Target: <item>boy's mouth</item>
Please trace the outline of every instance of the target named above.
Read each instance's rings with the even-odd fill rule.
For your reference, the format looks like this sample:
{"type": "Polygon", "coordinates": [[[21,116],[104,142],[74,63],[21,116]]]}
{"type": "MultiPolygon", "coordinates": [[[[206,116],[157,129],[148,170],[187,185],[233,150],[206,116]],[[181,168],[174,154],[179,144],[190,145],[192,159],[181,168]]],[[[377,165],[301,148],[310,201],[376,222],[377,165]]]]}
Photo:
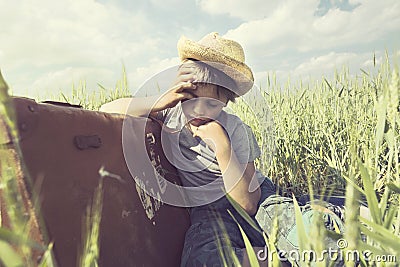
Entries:
{"type": "Polygon", "coordinates": [[[192,125],[197,127],[202,125],[210,121],[208,120],[210,119],[194,118],[192,119],[188,122],[192,125]]]}

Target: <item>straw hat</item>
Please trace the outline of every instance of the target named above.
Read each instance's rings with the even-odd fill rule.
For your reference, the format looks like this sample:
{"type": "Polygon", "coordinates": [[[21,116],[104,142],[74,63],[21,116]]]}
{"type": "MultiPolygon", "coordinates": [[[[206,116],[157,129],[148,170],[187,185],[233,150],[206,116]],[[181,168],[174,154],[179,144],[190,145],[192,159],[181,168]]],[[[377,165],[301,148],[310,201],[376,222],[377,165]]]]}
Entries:
{"type": "Polygon", "coordinates": [[[250,68],[245,63],[245,57],[243,49],[241,45],[235,41],[220,37],[218,33],[214,32],[209,34],[208,34],[199,41],[195,42],[183,36],[179,39],[177,46],[179,56],[181,60],[190,59],[194,59],[202,61],[220,70],[229,76],[236,82],[237,88],[235,91],[238,95],[242,95],[249,91],[252,87],[254,82],[253,74],[250,68]]]}

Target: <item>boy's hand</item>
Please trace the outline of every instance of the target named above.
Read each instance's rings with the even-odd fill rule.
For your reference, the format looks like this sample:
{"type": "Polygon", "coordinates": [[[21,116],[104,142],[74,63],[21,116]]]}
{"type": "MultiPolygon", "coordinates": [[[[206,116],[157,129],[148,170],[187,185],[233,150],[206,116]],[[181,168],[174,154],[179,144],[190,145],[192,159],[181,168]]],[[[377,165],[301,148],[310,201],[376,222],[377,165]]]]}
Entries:
{"type": "Polygon", "coordinates": [[[177,78],[173,86],[165,93],[161,96],[155,105],[153,110],[158,111],[173,107],[182,100],[191,99],[193,98],[193,95],[186,91],[194,90],[198,87],[193,83],[196,79],[195,75],[192,72],[192,68],[187,66],[182,66],[178,71],[177,78]]]}
{"type": "Polygon", "coordinates": [[[199,136],[214,152],[219,153],[224,153],[229,151],[231,144],[228,136],[221,124],[216,121],[212,121],[198,127],[192,126],[193,135],[194,137],[199,136]]]}

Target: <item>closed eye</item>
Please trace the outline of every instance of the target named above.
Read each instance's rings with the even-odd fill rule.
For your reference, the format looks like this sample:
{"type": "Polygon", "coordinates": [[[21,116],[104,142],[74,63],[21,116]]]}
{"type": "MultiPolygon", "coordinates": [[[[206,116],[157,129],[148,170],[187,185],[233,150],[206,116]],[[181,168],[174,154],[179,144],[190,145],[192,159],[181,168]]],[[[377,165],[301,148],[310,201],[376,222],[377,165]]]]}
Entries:
{"type": "MultiPolygon", "coordinates": [[[[210,107],[215,108],[219,106],[222,107],[226,107],[226,103],[223,103],[222,101],[214,99],[210,99],[207,101],[207,105],[210,107]]],[[[190,90],[183,90],[182,92],[188,93],[189,94],[195,98],[200,98],[199,96],[195,94],[196,93],[190,90]]],[[[203,98],[207,98],[209,97],[205,97],[203,98]]]]}
{"type": "Polygon", "coordinates": [[[220,107],[225,107],[226,105],[220,101],[216,100],[215,101],[211,100],[207,102],[207,105],[213,108],[220,107]]]}
{"type": "Polygon", "coordinates": [[[208,106],[212,108],[215,108],[219,106],[215,104],[214,104],[208,103],[208,106]]]}

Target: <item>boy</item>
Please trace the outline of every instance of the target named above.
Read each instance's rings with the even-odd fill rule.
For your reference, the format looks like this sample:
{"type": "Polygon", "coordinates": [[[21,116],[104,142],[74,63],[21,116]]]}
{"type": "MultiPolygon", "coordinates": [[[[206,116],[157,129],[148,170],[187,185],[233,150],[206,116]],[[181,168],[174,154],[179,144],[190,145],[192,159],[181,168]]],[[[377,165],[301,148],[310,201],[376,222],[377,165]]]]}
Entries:
{"type": "Polygon", "coordinates": [[[223,266],[223,261],[220,250],[227,254],[233,251],[241,263],[247,265],[248,261],[243,240],[237,224],[227,211],[229,209],[245,230],[253,246],[263,248],[265,243],[261,234],[253,229],[234,209],[225,197],[226,191],[251,217],[256,213],[261,196],[260,183],[272,194],[276,192],[269,181],[264,182],[264,177],[255,169],[254,161],[261,153],[251,129],[237,117],[222,111],[228,102],[248,92],[253,87],[253,75],[251,70],[244,62],[244,51],[238,42],[222,38],[216,33],[210,33],[197,43],[183,37],[178,41],[178,52],[183,64],[179,67],[176,84],[160,97],[132,98],[119,99],[101,106],[101,111],[124,113],[135,116],[153,116],[163,121],[164,125],[171,130],[167,136],[170,147],[165,153],[173,162],[180,176],[191,206],[191,226],[187,232],[182,259],[182,266],[223,266]]]}

